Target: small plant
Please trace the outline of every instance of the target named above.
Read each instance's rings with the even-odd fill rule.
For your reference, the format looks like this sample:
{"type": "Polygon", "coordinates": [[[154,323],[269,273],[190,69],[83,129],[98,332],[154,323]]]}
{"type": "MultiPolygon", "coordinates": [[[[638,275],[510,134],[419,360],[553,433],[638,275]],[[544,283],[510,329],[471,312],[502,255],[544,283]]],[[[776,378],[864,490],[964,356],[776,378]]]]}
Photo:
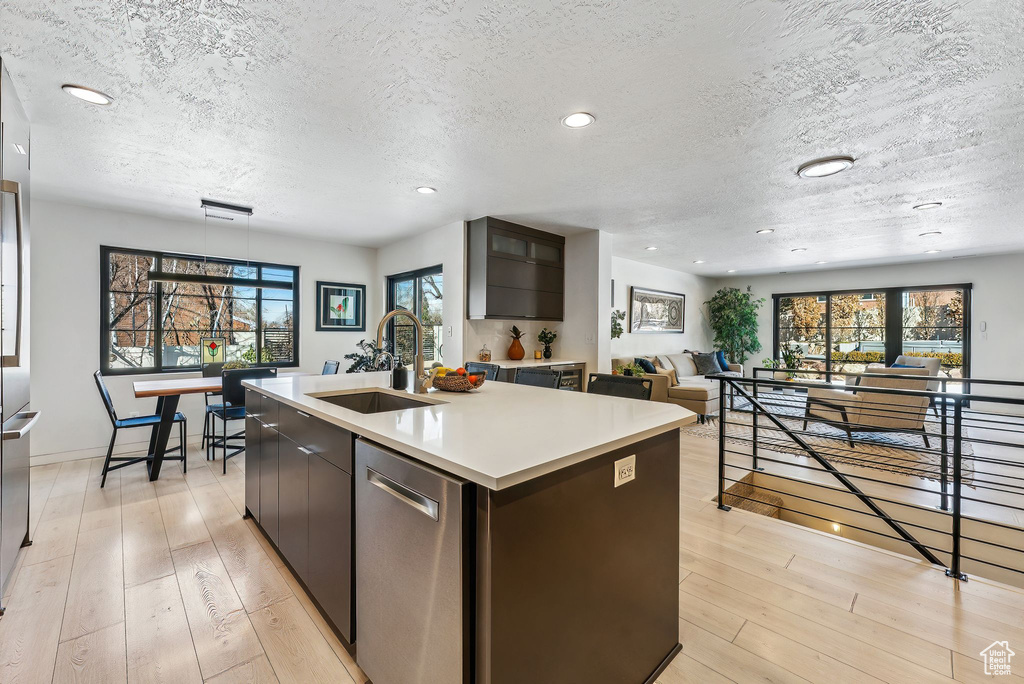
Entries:
{"type": "Polygon", "coordinates": [[[550,345],[554,342],[558,335],[556,332],[548,330],[547,328],[543,328],[541,332],[538,334],[537,338],[540,343],[546,346],[550,345]]]}
{"type": "Polygon", "coordinates": [[[776,369],[781,368],[782,362],[778,360],[767,357],[761,360],[762,367],[776,369]]]}
{"type": "Polygon", "coordinates": [[[621,337],[624,332],[624,329],[622,323],[626,316],[626,312],[619,310],[613,310],[611,313],[611,339],[617,339],[621,337]]]}
{"type": "Polygon", "coordinates": [[[518,328],[517,326],[513,325],[510,331],[510,333],[515,340],[519,340],[523,337],[525,333],[518,328]]]}
{"type": "Polygon", "coordinates": [[[781,350],[782,361],[787,369],[799,369],[803,356],[803,352],[799,346],[791,344],[784,347],[781,350]]]}
{"type": "Polygon", "coordinates": [[[621,365],[616,367],[616,372],[621,375],[639,377],[643,377],[646,373],[640,365],[634,362],[626,365],[621,365]]]}
{"type": "Polygon", "coordinates": [[[377,370],[377,363],[381,353],[385,351],[384,347],[379,347],[373,342],[369,342],[364,339],[357,344],[362,353],[356,352],[346,354],[343,358],[350,360],[354,363],[346,370],[346,373],[371,372],[377,370]]]}

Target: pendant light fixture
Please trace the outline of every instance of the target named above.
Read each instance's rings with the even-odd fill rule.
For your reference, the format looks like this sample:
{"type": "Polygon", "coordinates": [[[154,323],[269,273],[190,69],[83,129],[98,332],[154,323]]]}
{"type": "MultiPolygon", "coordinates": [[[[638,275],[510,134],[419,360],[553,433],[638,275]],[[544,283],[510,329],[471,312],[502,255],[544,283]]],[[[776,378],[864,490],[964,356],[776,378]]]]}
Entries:
{"type": "MultiPolygon", "coordinates": [[[[269,280],[261,278],[238,278],[205,274],[176,273],[159,270],[153,270],[148,273],[149,282],[166,283],[186,283],[210,285],[221,285],[262,289],[293,290],[293,282],[269,280]]],[[[205,199],[201,199],[201,207],[205,211],[204,224],[204,234],[208,232],[208,222],[210,218],[233,221],[234,217],[221,215],[224,212],[246,216],[246,234],[247,246],[246,265],[249,266],[249,245],[250,218],[253,213],[253,208],[205,199]]],[[[207,258],[204,253],[204,263],[207,258]]]]}

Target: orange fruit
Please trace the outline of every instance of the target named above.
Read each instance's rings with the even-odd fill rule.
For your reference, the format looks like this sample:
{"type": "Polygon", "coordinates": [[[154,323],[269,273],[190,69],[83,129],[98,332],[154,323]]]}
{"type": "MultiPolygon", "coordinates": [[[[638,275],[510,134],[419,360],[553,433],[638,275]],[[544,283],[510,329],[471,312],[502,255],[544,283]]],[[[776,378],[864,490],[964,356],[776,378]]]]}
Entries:
{"type": "Polygon", "coordinates": [[[458,375],[462,376],[466,375],[466,369],[461,367],[456,370],[456,371],[458,375]]]}

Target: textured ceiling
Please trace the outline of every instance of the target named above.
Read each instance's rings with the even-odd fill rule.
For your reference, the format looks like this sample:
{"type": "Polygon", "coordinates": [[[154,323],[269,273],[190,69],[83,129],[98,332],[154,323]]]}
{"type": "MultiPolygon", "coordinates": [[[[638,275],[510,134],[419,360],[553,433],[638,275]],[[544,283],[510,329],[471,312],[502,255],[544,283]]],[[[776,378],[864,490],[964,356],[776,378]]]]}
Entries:
{"type": "Polygon", "coordinates": [[[820,261],[851,264],[1024,250],[1024,3],[999,1],[880,0],[854,1],[738,0],[727,2],[530,1],[321,2],[158,0],[60,1],[20,0],[0,3],[0,48],[33,120],[34,190],[39,197],[196,218],[200,196],[255,205],[253,227],[324,236],[359,245],[378,245],[446,223],[488,214],[565,232],[589,227],[614,232],[616,254],[705,274],[799,269],[820,261]],[[858,159],[854,170],[827,179],[799,180],[793,171],[808,158],[847,153],[858,159]],[[93,86],[116,98],[111,107],[88,106],[61,93],[63,81],[93,86]],[[579,109],[595,113],[597,124],[574,132],[559,125],[560,116],[579,109]],[[943,201],[942,209],[922,213],[909,207],[924,201],[943,201]],[[418,185],[437,186],[436,196],[413,192],[418,185]],[[940,237],[918,238],[924,230],[942,230],[940,237]],[[766,226],[777,230],[770,237],[753,234],[766,226]]]}

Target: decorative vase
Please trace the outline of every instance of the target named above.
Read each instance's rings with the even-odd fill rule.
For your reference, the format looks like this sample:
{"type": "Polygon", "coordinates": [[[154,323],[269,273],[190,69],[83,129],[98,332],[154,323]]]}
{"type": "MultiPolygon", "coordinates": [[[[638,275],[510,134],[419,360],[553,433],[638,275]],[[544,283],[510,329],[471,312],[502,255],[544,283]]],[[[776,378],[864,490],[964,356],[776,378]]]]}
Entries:
{"type": "Polygon", "coordinates": [[[543,352],[543,358],[548,359],[552,358],[552,350],[550,344],[545,344],[543,352]]]}
{"type": "Polygon", "coordinates": [[[507,355],[510,360],[519,360],[523,359],[525,355],[525,351],[519,339],[514,337],[508,350],[507,355]]]}

